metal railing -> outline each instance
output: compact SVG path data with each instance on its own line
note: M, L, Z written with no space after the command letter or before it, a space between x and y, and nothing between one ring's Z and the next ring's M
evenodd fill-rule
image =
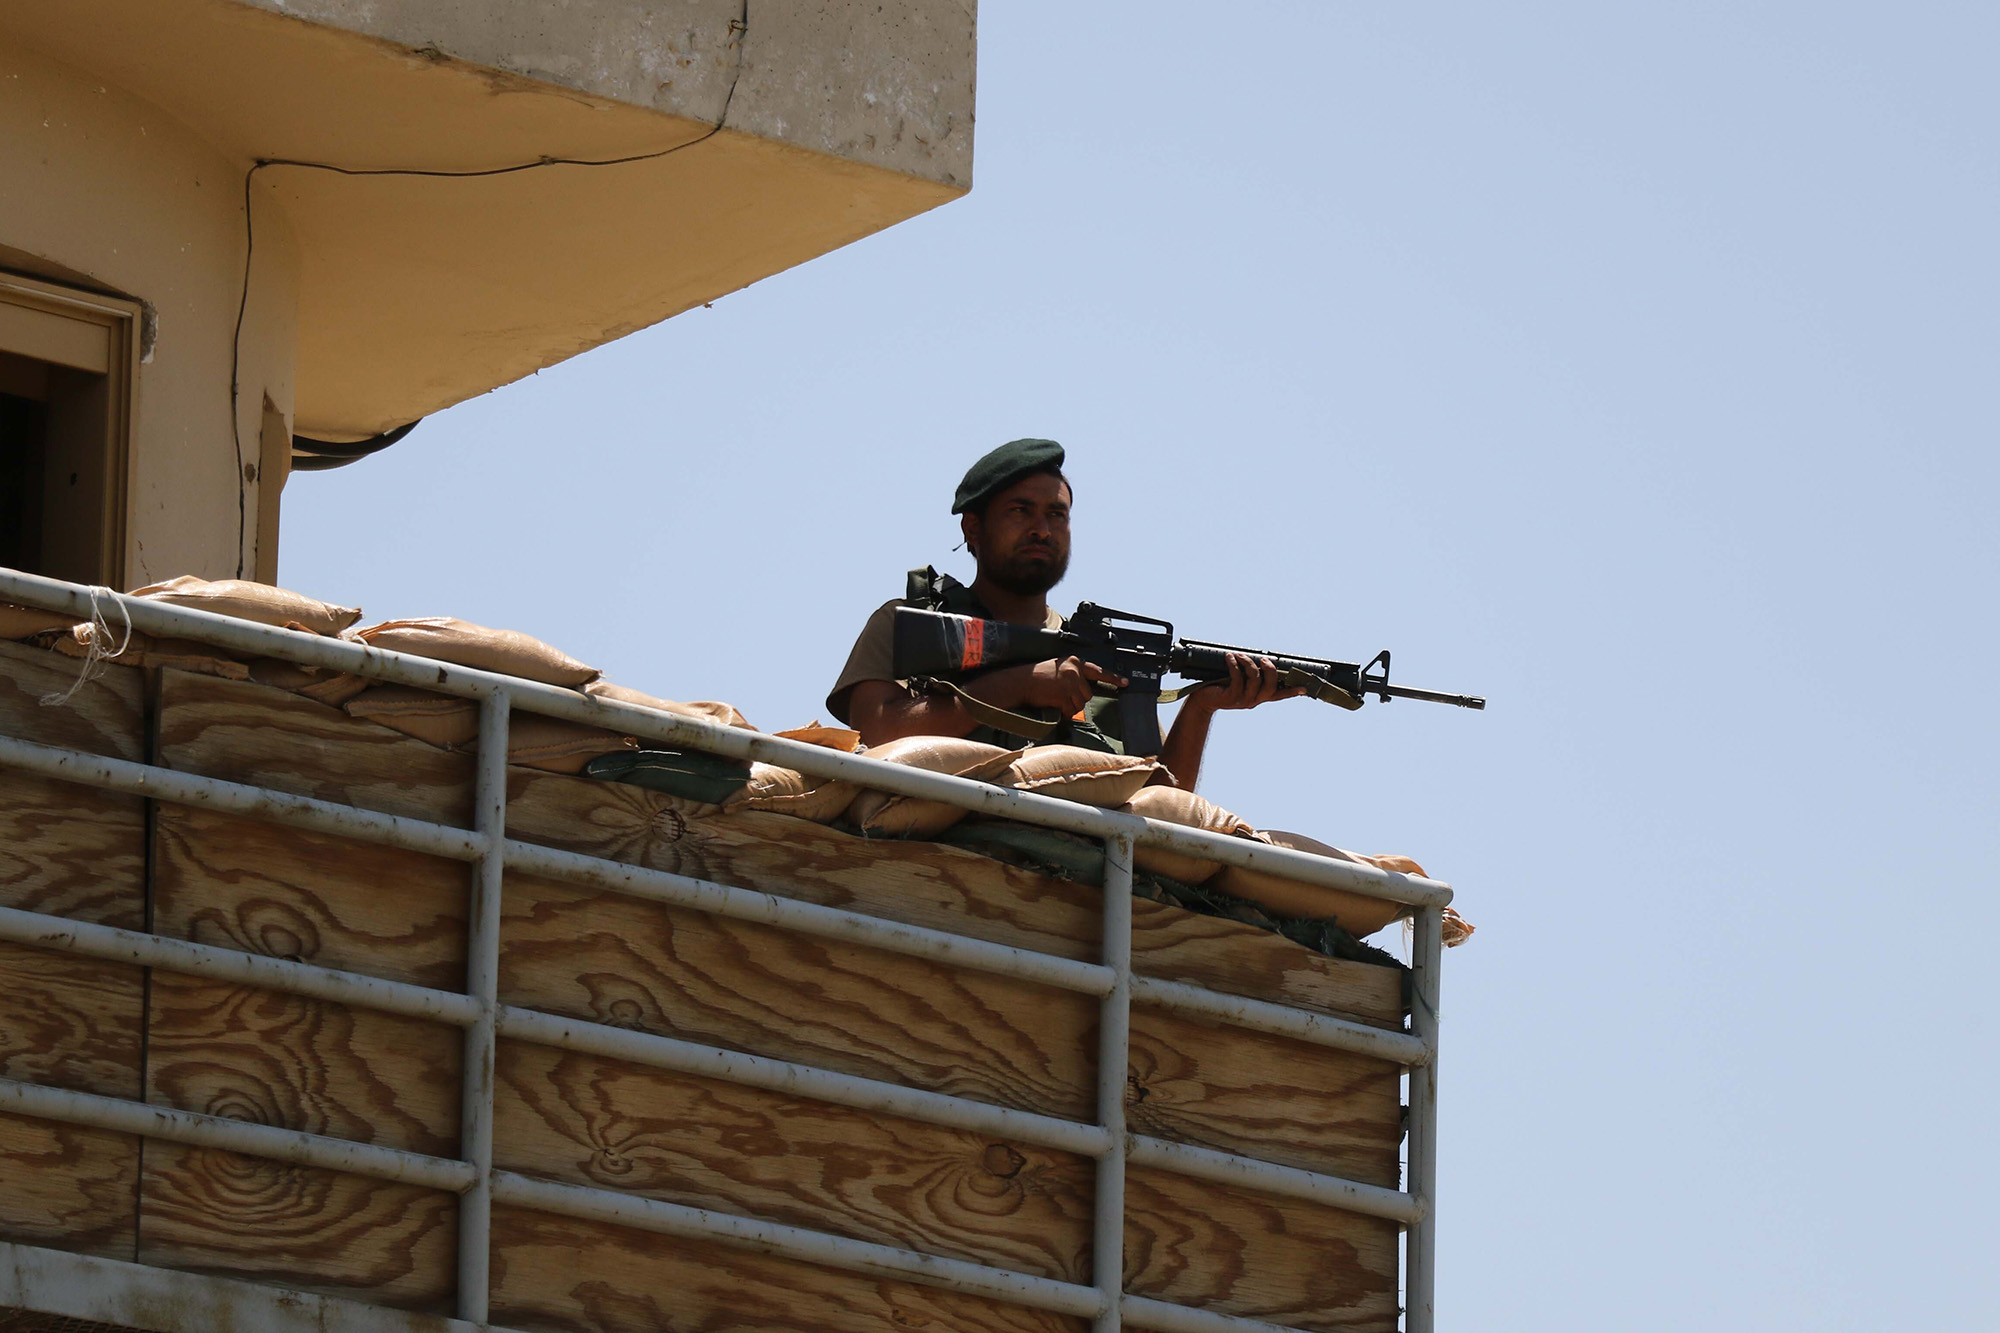
M1122 1291L1125 1169L1129 1163L1391 1219L1406 1228L1404 1294L1407 1333L1432 1333L1438 975L1446 884L878 761L543 684L0 569L0 600L89 618L108 615L138 631L479 700L481 709L471 830L0 736L0 765L60 781L213 810L467 862L472 867L466 990L452 992L17 909L0 908L0 940L281 991L457 1025L465 1031L459 1160L0 1078L0 1110L448 1190L459 1195L458 1314L477 1324L488 1320L491 1206L496 1202L673 1235L735 1243L832 1268L894 1277L1093 1320L1095 1333L1138 1327L1168 1333L1288 1333L1278 1325L1132 1295ZM1096 1159L1091 1286L609 1191L541 1181L492 1166L495 1048L501 1036L997 1135ZM1097 1121L1081 1122L503 1004L497 994L502 894L509 869L1091 995L1100 1001ZM1095 964L523 842L505 835L509 715L517 707L654 741L769 764L1082 835L1105 843L1103 958ZM1131 973L1132 858L1143 844L1410 905L1415 909L1412 1026L1405 1033ZM1409 1071L1406 1189L1401 1191L1129 1132L1123 1116L1133 1002L1393 1062Z

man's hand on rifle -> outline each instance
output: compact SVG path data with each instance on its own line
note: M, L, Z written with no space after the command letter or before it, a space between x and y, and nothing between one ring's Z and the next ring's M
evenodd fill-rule
M1270 659L1231 652L1226 656L1230 675L1228 682L1216 682L1199 687L1187 696L1184 707L1201 709L1208 712L1247 709L1266 703L1300 696L1306 691L1300 686L1280 688L1280 671Z
M1073 656L1033 664L1023 682L1017 706L1054 707L1065 717L1073 716L1093 697L1095 684L1101 681L1119 689L1127 684L1126 679Z
M1305 693L1302 687L1281 688L1278 668L1269 659L1231 652L1227 656L1229 679L1200 686L1183 697L1182 705L1165 739L1160 757L1174 777L1175 784L1189 791L1194 790L1213 714L1218 711L1246 709Z

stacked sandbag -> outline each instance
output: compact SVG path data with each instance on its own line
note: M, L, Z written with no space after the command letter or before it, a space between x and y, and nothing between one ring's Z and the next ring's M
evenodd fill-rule
M340 634L361 617L361 610L323 602L282 588L241 579L210 581L188 575L133 590L132 596L282 628L293 628L328 636Z
M75 624L54 640L52 646L65 656L132 667L168 668L240 681L250 679L248 664L228 655L228 650L186 639L158 638L121 626L107 630L102 621Z
M1250 823L1194 793L1170 786L1148 786L1139 791L1122 807L1124 811L1147 818L1205 831L1248 838L1255 833ZM1134 867L1192 885L1204 884L1222 869L1220 863L1185 853L1141 844L1134 848Z
M1134 867L1193 885L1204 885L1257 905L1278 916L1315 920L1331 920L1356 937L1364 937L1411 913L1407 905L1307 883L1272 872L1225 865L1190 854L1141 845L1135 848ZM1296 833L1255 830L1247 821L1197 795L1169 787L1147 787L1123 807L1126 812L1203 831L1254 839L1271 845L1421 877L1424 868L1406 855L1353 853ZM1446 945L1459 944L1473 932L1472 926L1447 907L1445 931Z
M326 602L283 588L242 579L207 581L188 575L133 590L135 597L317 635L337 636L361 617L361 609ZM168 666L236 679L248 679L338 706L369 687L366 679L338 671L300 665L281 658L255 658L243 663L244 674L238 674L233 661L218 656L223 650L190 645L194 650L153 647L142 650L143 666Z
M600 672L536 638L516 631L494 629L451 617L426 617L386 621L347 633L346 637L381 649L558 686L578 688L598 679Z
M0 607L0 637L17 637L10 631L46 632L52 622L60 622L61 631L49 645L68 656L138 667L170 668L235 680L263 678L283 688L307 687L299 692L340 697L365 687L350 676L294 666L276 659L242 659L229 650L190 639L159 637L132 630L120 614L74 624L72 616ZM135 589L130 596L301 632L333 636L360 618L360 610L327 603L290 590L242 579L212 581L185 576Z
M75 622L75 617L68 613L49 611L0 602L0 640L15 641L32 639L41 635L69 631Z
M859 732L850 728L826 726L816 720L807 726L773 733L774 737L836 750L845 753L853 753L861 748L861 737Z
M1009 762L987 780L999 786L1099 807L1117 807L1129 801L1163 769L1156 759L1144 756L1114 754L1070 745L1043 745L1014 752Z
M342 707L351 716L382 725L440 748L458 751L475 751L479 732L479 705L474 701L400 685L377 685L348 700ZM590 761L604 755L638 750L637 742L631 737L569 721L516 711L510 713L508 729L508 762L564 774L580 774Z
M827 824L843 815L862 789L848 780L817 777L779 766L757 762L750 764L751 775L746 786L726 803L727 811L752 811L785 814ZM773 733L777 737L851 753L860 747L860 734L852 729L827 727L815 722L809 726Z
M1304 882L1268 871L1226 865L1210 882L1211 886L1238 898L1244 898L1280 916L1332 920L1356 937L1365 937L1413 911L1407 905ZM1421 877L1423 868L1407 857L1386 854L1374 856L1352 853L1300 834L1268 830L1253 834L1257 840L1279 847Z
M1001 747L958 738L913 735L866 750L865 758L984 781L1007 768L1016 753ZM846 818L867 834L921 838L932 837L956 824L967 812L962 806L864 789L847 809Z
M340 707L369 688L372 684L367 678L331 669L304 665L278 658L257 658L246 663L250 680L256 683L292 692L333 707Z
M751 811L785 814L819 823L830 823L842 816L862 792L858 785L845 780L816 777L790 769L754 761L750 766L750 778L744 788L725 804L728 811Z
M594 697L648 708L741 729L756 730L739 711L729 704L717 701L681 702L655 697L631 688L594 678L583 686L584 692Z

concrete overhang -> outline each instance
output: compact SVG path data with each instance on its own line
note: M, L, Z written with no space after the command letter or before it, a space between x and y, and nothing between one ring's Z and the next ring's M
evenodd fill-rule
M295 430L333 440L362 438L420 417L756 281L952 199L971 186L975 36L973 4L951 0L302 0L65 0L0 6L0 39L23 44L152 102L242 163L247 178L215 184L251 197L254 218L288 226L300 255Z

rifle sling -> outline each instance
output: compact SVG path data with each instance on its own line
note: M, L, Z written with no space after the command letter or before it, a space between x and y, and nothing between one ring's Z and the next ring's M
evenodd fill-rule
M1045 721L1007 710L974 698L952 682L936 678L922 677L911 680L911 687L921 693L947 693L954 696L968 715L981 724L1035 742L1043 741L1059 724L1054 721Z

